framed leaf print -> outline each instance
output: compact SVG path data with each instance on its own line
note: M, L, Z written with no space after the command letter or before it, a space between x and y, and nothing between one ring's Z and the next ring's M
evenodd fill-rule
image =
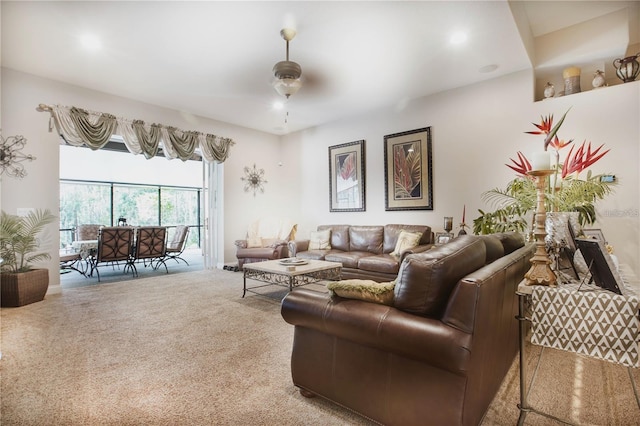
M433 210L432 159L431 127L425 128L384 136L385 186L385 207L386 211L401 210Z
M329 167L330 189L330 212L346 212L365 211L365 140L357 141L329 147Z

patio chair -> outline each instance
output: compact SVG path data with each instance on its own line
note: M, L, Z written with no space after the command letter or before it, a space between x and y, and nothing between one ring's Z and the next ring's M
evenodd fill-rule
M160 264L164 265L166 272L169 273L164 259L166 242L166 227L154 226L144 226L137 229L134 252L134 261L143 260L145 267L147 266L146 260L149 260L149 265L156 269L158 268ZM132 263L135 275L137 275L136 263Z
M132 249L134 232L132 227L102 227L98 234L98 246L96 256L91 259L91 270L89 275L93 275L94 270L97 274L100 283L100 276L98 268L100 263L120 262L125 261L124 272L125 274L129 269L137 275L134 264L133 266Z
M59 268L61 274L69 272L71 270L75 271L81 274L86 277L86 263L78 252L66 253L62 252L60 253Z
M165 261L168 259L174 259L178 263L182 261L189 266L189 264L181 255L185 249L188 236L190 229L187 225L177 225L171 240L167 243L165 251Z
M98 235L100 228L104 225L94 224L81 224L77 226L76 231L75 239L79 241L96 240L98 239Z

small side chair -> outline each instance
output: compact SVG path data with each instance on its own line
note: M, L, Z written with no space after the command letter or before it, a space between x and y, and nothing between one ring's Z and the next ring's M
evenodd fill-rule
M187 241L190 228L185 225L177 225L171 240L166 244L165 255L165 259L174 259L178 263L182 261L189 266L189 263L183 258L181 256L186 246Z

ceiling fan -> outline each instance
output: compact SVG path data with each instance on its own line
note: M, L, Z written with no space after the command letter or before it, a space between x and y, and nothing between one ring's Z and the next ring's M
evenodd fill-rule
M286 60L276 63L273 68L273 71L275 78L272 84L274 88L279 94L284 96L288 99L291 95L296 93L302 86L301 76L302 72L300 65L295 62L289 60L289 42L296 36L296 30L285 28L280 31L280 34L286 42Z

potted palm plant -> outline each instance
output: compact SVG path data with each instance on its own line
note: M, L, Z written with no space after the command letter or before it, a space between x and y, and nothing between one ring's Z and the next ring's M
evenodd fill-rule
M53 222L56 218L49 210L42 210L36 209L23 217L9 214L2 211L0 218L0 256L2 260L0 267L0 303L2 307L17 307L43 300L49 285L48 269L35 268L32 263L50 259L49 253L39 251L40 241L38 237L46 225Z

